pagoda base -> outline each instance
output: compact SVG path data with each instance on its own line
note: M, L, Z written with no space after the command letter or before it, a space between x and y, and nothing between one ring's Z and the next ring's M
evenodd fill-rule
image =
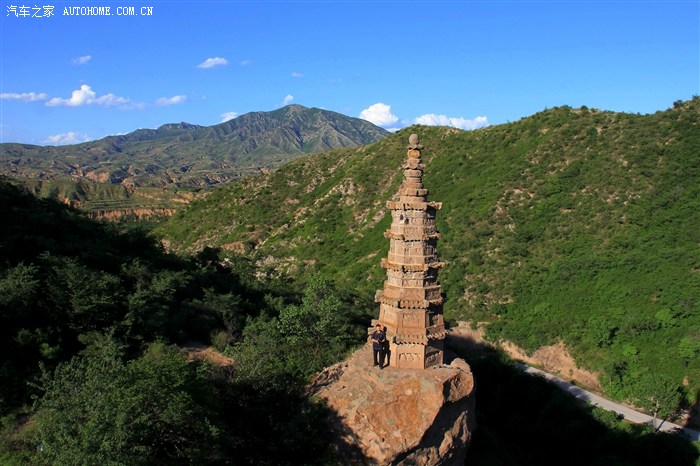
M390 347L389 361L391 366L402 369L424 369L439 366L443 363L443 352L444 340L433 340L427 345L417 344L413 343L397 344L391 341Z

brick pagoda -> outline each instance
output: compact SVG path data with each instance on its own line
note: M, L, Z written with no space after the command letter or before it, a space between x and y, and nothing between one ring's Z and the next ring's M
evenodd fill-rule
M417 134L412 134L409 139L407 158L403 167L405 178L399 190L399 200L386 202L392 216L391 228L384 233L391 240L388 258L382 259L381 266L387 269L387 279L384 283L384 289L377 292L375 299L380 305L379 318L372 323L378 323L387 328L387 338L390 343L390 358L392 367L423 369L442 364L445 332L442 310L443 299L437 277L439 268L445 265L437 258L437 241L439 237L435 224L436 213L442 203L427 201L428 190L423 187L422 180L424 166L421 162L421 147Z

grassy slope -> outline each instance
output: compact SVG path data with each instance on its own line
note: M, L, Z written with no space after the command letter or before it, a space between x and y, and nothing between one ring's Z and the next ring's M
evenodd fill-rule
M642 400L646 382L657 373L679 386L686 376L688 397L692 399L700 387L700 250L700 163L699 98L667 111L645 116L560 107L511 123L466 133L447 128L413 127L363 149L333 151L298 160L273 173L223 188L175 215L161 230L173 247L192 250L241 242L253 250L263 268L285 271L302 278L321 269L367 296L368 306L385 273L377 265L389 246L382 234L389 221L383 204L397 191L408 133L419 132L428 164L424 180L432 199L444 202L437 222L443 236L438 248L448 264L440 278L448 299L445 309L448 318L467 318L491 321L491 335L508 338L531 350L562 337L584 366L602 371L605 388L616 397Z

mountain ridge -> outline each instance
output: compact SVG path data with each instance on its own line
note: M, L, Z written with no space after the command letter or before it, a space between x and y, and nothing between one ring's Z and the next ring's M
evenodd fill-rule
M27 178L50 179L65 177L81 178L133 187L144 186L204 186L234 180L244 175L275 167L298 156L339 147L357 146L375 142L388 135L387 131L361 119L349 117L336 112L294 104L269 112L251 112L212 126L194 125L186 122L165 124L155 129L138 129L124 135L113 135L98 140L67 146L39 146L15 143L0 144L1 165L0 173Z

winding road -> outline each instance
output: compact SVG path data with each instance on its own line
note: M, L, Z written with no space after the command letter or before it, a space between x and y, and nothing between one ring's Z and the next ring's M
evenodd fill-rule
M544 377L547 380L555 384L578 399L582 400L608 411L616 412L627 420L634 423L643 423L654 425L654 418L607 399L569 383L562 379L546 372L518 362L518 366L525 372L532 375ZM700 431L687 428L668 422L662 421L660 426L657 426L657 430L670 432L678 430L682 430L694 442L700 441Z

